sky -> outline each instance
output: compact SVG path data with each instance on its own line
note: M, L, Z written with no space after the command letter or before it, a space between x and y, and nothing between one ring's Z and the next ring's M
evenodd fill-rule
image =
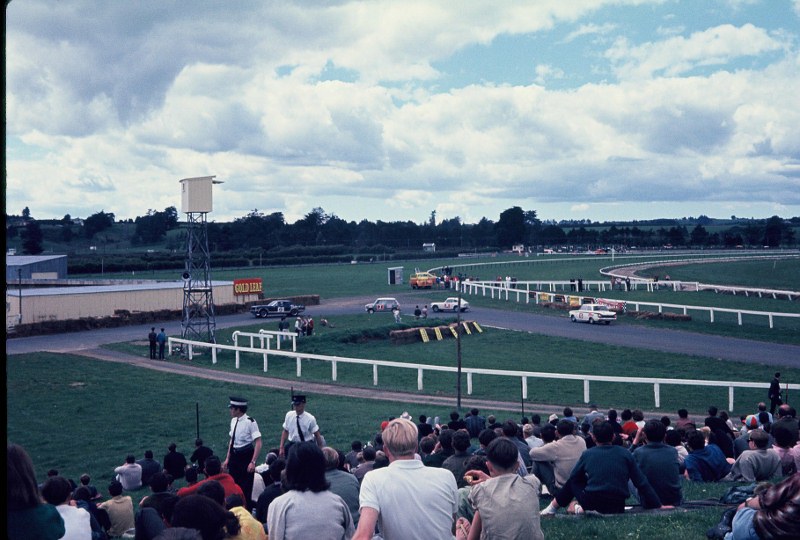
M697 0L361 1L283 0L197 1L14 0L6 7L6 213L19 215L26 206L34 218L86 217L102 210L124 220L174 206L181 212L180 179L215 175L211 221L225 222L255 212L282 212L290 224L317 208L348 221L426 221L459 218L464 223L498 219L501 212L514 206L536 211L540 219L638 220L659 218L800 216L800 0Z

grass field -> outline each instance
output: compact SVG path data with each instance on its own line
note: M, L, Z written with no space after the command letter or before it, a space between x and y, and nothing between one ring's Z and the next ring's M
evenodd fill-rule
M251 401L251 413L259 422L267 447L277 445L284 412L289 409L289 386L301 387L293 362L271 357L269 376L287 380L283 391L162 373L65 354L43 353L11 356L7 361L7 440L22 444L32 455L40 481L51 467L74 479L87 471L102 490L129 452L139 457L150 448L159 460L173 440L188 456L196 435L195 412L199 405L201 435L217 453L225 450L228 428L227 396L244 393ZM767 381L773 366L735 363L488 329L481 335L467 336L462 342L463 365L531 371L753 381ZM318 294L324 299L392 294L400 288L387 285L387 263L372 264L240 269L213 272L214 279L262 277L267 297ZM390 327L385 319L360 315L337 317L335 330L318 327L316 337L299 341L302 352L445 365L455 364L455 341L395 346L383 338ZM552 519L543 521L546 538L649 539L703 538L705 530L717 522L723 509L714 507L662 515L644 514L598 519ZM403 413L446 416L452 408L383 401L365 401L330 395L309 395L309 411L316 415L329 444L346 449L352 440L372 438L382 420ZM668 268L672 276L705 282L798 289L797 260L777 262L774 272L746 261L726 264L724 273L710 264ZM490 280L496 275L512 275L521 280L546 279L600 279L599 268L613 264L608 257L580 260L563 257L549 261L543 258L521 264L510 258L500 266L467 273ZM618 324L644 324L786 343L800 343L798 326L772 329L756 324L741 326L723 319L713 325L695 319L690 323L636 322L623 317ZM656 293L630 293L627 299L676 303L711 302L720 307L734 306L756 310L800 311L798 302L660 291ZM592 398L603 407L653 409L652 386L591 383ZM699 414L710 404L727 405L727 391L697 387L665 387L661 387L662 411L669 415L682 405ZM583 403L581 382L529 380L529 403L562 405ZM475 397L513 402L519 399L519 381L475 376ZM381 369L376 395L387 389L416 392L416 371ZM338 366L339 383L372 388L372 369ZM424 394L455 395L453 378L426 373ZM685 497L690 500L717 498L730 486L685 484ZM469 296L470 303L512 310L534 310L559 316L565 315L529 305ZM734 415L750 413L754 403L764 399L764 391L737 390ZM306 359L303 364L303 379L329 382L330 366ZM401 262L407 277L414 269L457 264L454 260ZM111 345L112 350L144 356L147 352L141 342ZM244 357L241 372L262 375L260 356ZM221 354L215 370L233 371L233 356ZM798 381L800 370L781 369L787 380ZM230 331L218 330L220 343L231 343ZM211 368L210 355L198 356L194 362ZM487 410L483 414L497 413L500 418L520 415ZM172 273L140 277L174 279ZM277 321L252 326L277 329ZM525 414L539 413L529 405Z
M113 476L113 468L121 464L129 452L140 458L146 449L152 449L160 461L171 441L189 455L196 435L195 412L199 404L200 434L208 445L218 453L224 451L229 427L227 401L230 394L243 394L251 400L250 414L257 419L267 448L277 445L284 412L288 409L289 390L273 390L191 378L98 361L76 356L44 353L9 357L7 366L8 416L7 439L24 446L32 456L40 481L50 467L58 469L63 475L74 478L85 472L92 476L93 483L103 490ZM640 514L603 518L562 518L542 520L545 537L549 539L595 538L600 539L628 539L649 538L684 540L688 538L702 538L704 531L718 521L723 507L711 507L663 514ZM449 409L382 401L361 402L336 396L308 395L308 410L316 415L328 444L346 449L352 440L367 440L373 436L382 420L408 410L411 414L447 415ZM718 499L730 485L685 483L685 499ZM136 502L146 494L146 489L131 493Z

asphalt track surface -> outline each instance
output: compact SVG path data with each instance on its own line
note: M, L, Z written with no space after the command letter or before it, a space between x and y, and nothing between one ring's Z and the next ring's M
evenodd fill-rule
M782 366L800 367L800 346L785 345L621 324L608 326L571 323L567 317L546 316L481 307L464 314L465 319L476 320L483 326L562 337L585 341L729 360L768 364L770 368ZM145 341L151 324L41 336L6 339L7 355L45 351L83 355L91 358L165 372L253 386L285 390L287 382L281 379L212 370L198 363L159 361L140 356L128 355L101 348L104 344L133 341ZM387 389L360 388L305 381L303 385L306 392L406 403L455 407L455 396L436 396L391 391ZM371 315L364 312L364 304L373 301L373 297L330 300L308 308L306 312L318 321L323 316L334 322L337 316L363 313L365 317L385 317L391 321L392 314L378 313ZM249 313L217 317L216 328L229 328L262 324L264 328L277 329L277 319L254 319ZM446 295L441 292L419 291L395 295L405 310L404 320L408 321L414 305L430 304L432 300L442 300ZM520 411L521 403L515 400L479 400L463 395L462 407L490 410ZM564 405L571 405L576 414L583 415L589 410L574 403L557 405L526 402L521 410L561 414ZM156 328L164 327L168 335L179 335L181 331L179 319L155 323ZM435 314L431 312L428 317L452 318L452 313ZM664 413L650 412L650 416Z
M463 318L477 321L483 326L547 335L604 344L735 361L763 364L773 367L800 367L800 346L780 344L689 332L623 324L597 325L570 322L566 316L558 317L480 307L463 314ZM109 343L144 340L152 324L50 335L6 339L6 354L14 354L47 351L67 353L96 348ZM376 313L370 316L364 312L364 304L375 299L372 297L325 300L321 305L308 307L306 314L313 316L318 321L321 315L335 322L335 316L363 313L365 317L386 317L389 321L392 314ZM443 292L422 291L395 295L403 307L403 321L413 320L413 305L429 304L447 295ZM217 317L216 324L219 329L256 324L277 330L277 319L256 319L247 313ZM168 335L181 335L180 320L155 323L156 328L164 327ZM436 314L430 311L429 317L452 318L452 313Z

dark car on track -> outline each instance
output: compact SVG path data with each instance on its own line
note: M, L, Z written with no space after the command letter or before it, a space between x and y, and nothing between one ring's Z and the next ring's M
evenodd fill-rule
M295 316L305 311L305 306L301 304L296 304L288 300L274 300L264 305L255 305L250 308L250 312L257 318L262 318L282 316Z

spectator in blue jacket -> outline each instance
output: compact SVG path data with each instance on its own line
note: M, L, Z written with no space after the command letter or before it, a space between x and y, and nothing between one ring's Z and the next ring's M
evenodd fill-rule
M689 434L687 441L689 453L684 460L686 470L685 474L691 481L714 482L719 481L729 473L732 465L727 460L721 449L715 443L706 444L705 437L701 431L697 430Z

